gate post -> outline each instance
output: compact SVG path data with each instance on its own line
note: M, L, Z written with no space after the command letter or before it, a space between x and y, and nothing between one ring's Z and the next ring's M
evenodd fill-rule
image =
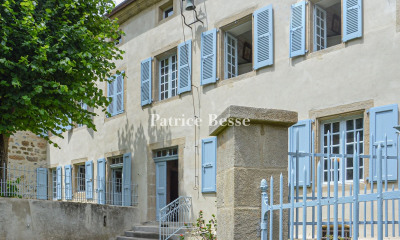
M281 173L286 175L288 164L288 127L297 122L297 113L292 111L236 106L229 106L216 120L220 125L210 126L210 136L218 136L217 145L217 212L218 224L217 235L219 239L261 239L257 232L261 215L260 184L261 179L272 176L278 180ZM277 214L274 218L273 231L279 233L279 218ZM246 126L228 123L248 119ZM283 228L288 227L288 214L283 217ZM288 199L288 189L284 187L283 198ZM274 184L274 192L279 193L279 184ZM284 184L288 185L286 180Z

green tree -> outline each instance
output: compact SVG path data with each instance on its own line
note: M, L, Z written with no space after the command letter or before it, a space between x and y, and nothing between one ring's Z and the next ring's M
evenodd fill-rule
M99 108L105 111L110 101L97 85L102 82L109 81L110 73L115 67L114 61L122 59L122 53L110 39L116 39L123 33L119 28L117 20L106 17L114 7L113 0L0 0L0 165L7 162L8 137L17 131L24 130L30 131L48 140L53 144L47 136L48 132L62 137L60 133L73 122L80 124L85 124L90 128L97 130L92 120L96 113L80 108L80 102L86 103L89 109Z

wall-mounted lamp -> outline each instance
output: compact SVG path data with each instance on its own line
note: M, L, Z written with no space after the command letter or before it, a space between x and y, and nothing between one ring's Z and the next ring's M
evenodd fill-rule
M204 24L198 17L197 10L196 12L196 7L194 1L195 0L182 0L181 3L181 16L182 16L184 20L184 24L190 28L192 27L189 25L195 24L197 22L202 22L200 23ZM188 11L194 11L196 20L191 23L187 24L186 21L185 16L183 14L183 1L187 1L186 2L185 10Z
M190 11L195 10L196 7L194 3L194 0L186 0L186 11Z

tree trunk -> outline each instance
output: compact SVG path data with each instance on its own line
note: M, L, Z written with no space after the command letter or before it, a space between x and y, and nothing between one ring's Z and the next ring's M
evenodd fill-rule
M0 191L0 196L4 196L5 188L6 188L6 184L7 178L6 180L7 173L8 153L9 137L4 134L0 134Z

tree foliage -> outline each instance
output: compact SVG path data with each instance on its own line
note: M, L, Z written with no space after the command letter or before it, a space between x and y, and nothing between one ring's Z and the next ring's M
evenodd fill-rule
M110 73L115 67L114 61L122 58L122 53L110 39L116 39L123 33L119 28L117 21L105 17L114 7L113 0L1 0L0 7L0 135L11 135L17 131L24 130L30 131L49 140L45 133L50 132L54 135L62 136L58 133L73 122L80 124L86 124L89 128L96 129L92 120L95 113L81 108L80 102L86 103L89 109L101 108L104 112L110 101L99 87L99 83L109 81Z

